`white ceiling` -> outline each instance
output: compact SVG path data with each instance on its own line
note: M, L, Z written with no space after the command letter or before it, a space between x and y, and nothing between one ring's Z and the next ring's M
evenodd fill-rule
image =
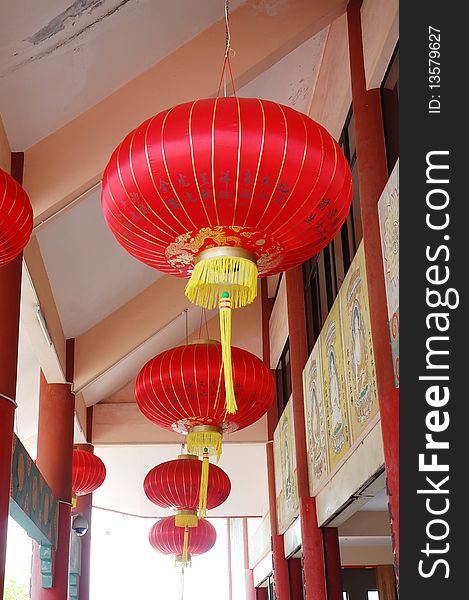
M93 495L93 505L119 512L143 516L161 517L169 515L172 511L159 508L149 501L143 492L143 482L148 471L159 463L176 458L182 448L178 445L169 444L154 446L117 446L95 447L95 453L102 459L106 466L107 474L105 482ZM262 516L268 511L268 495L265 444L234 444L225 443L219 465L230 477L232 488L230 496L225 503L218 508L210 511L208 516L230 517L243 516Z
M12 150L23 151L62 126L156 63L223 17L224 4L222 0L70 0L0 0L0 110ZM219 67L225 40L220 39L220 57L214 57L214 66ZM231 11L241 5L244 0L230 0Z
M92 327L146 288L160 277L161 273L147 266L130 256L116 241L106 225L102 214L100 200L100 187L91 193L82 201L36 232L45 265L66 338L75 337Z
M237 95L244 97L257 97L275 101L294 108L307 114L319 72L320 65L329 27L327 27L305 42L244 87L237 91Z

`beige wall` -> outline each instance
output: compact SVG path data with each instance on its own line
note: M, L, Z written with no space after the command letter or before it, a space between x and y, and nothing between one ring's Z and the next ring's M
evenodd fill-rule
M183 443L184 436L163 429L150 422L140 411L136 403L99 403L93 407L93 443L106 445L111 444L158 444ZM266 416L252 425L240 431L224 436L223 443L265 443L267 439L267 429Z
M359 545L347 546L341 545L340 549L341 565L345 567L348 566L363 566L394 565L394 559L391 542L383 545Z
M270 350L270 365L271 369L276 369L283 349L289 335L288 326L286 287L286 278L282 277L269 322Z
M391 57L399 37L399 0L364 0L361 10L362 31L366 78L368 89L380 87Z
M312 99L309 116L324 126L338 142L351 102L350 63L349 65L348 45L347 18L345 14L334 21L330 27L325 47L321 66Z

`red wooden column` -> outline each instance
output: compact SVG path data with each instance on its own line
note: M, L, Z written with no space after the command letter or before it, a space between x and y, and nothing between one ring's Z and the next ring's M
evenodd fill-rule
M325 554L326 579L328 596L328 600L343 600L343 593L341 571L341 566L338 529L331 527L325 527L323 530L323 534Z
M17 373L21 287L22 265L22 254L6 266L0 267L0 598L3 598L5 565L10 494L12 448L13 439ZM24 157L23 153L17 152L11 154L11 176L22 186Z
M48 383L41 371L37 457L36 464L45 478L59 502L59 517L57 549L54 553L53 560L54 578L53 587L49 589L42 588L42 579L40 571L39 548L35 544L33 559L33 567L31 593L32 600L66 600L68 593L69 550L71 519L71 495L75 398L71 391L71 385L67 383ZM67 355L69 348L67 344Z
M364 64L360 9L362 4L361 0L351 0L347 9L353 109L356 137L357 160L364 247L365 251L372 332L384 451L393 538L397 570L399 565L399 393L394 384L393 367L387 315L384 273L382 262L381 247L377 203L388 178L380 93L379 89L367 90Z
M297 558L291 558L288 560L289 568L289 573L290 585L292 600L303 600L303 574L301 562L301 559Z
M309 495L306 438L303 398L303 384L302 373L308 357L306 334L306 324L302 267L298 266L285 272L286 282L287 303L292 391L298 487L299 497L299 514L301 529L305 596L307 600L327 600L327 594L322 530L318 526L316 512L316 500Z
M4 584L4 572L6 556L7 530L9 510L12 450L14 422L17 370L21 285L22 257L21 255L9 264L0 268L0 598L3 598Z
M256 588L256 600L268 600L267 588Z
M284 542L283 535L277 534L277 515L275 481L274 457L273 448L273 437L274 431L278 423L278 415L277 406L275 405L269 409L267 417L268 433L268 442L266 448L269 501L269 515L270 521L273 564L274 586L277 600L291 600L289 582L288 563L285 557ZM268 298L267 285L267 281L264 277L261 282L262 320L263 352L263 361L270 369L270 346L269 323L271 313L273 306L273 302ZM261 595L264 592L258 590Z

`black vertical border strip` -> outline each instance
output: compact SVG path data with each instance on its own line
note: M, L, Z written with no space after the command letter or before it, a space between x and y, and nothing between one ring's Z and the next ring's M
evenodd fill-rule
M469 168L464 142L467 135L467 102L466 95L469 29L460 3L429 0L424 2L403 1L400 5L400 105L401 109L400 154L400 382L401 401L400 434L401 503L400 508L400 600L412 600L416 598L445 600L468 597L465 567L467 552L467 484L469 479L466 466L468 441L469 319L467 293L469 229L467 223ZM426 417L433 408L426 403L426 388L437 383L419 380L419 375L438 374L449 374L449 382L438 382L449 387L450 398L446 406L440 408L440 419L444 419L444 411L449 412L450 424L444 432L434 434L434 439L449 442L449 449L437 451L438 463L449 465L449 472L419 472L418 455L426 452L426 462L430 462L432 450L425 451ZM429 26L441 31L441 89L429 90ZM448 150L450 155L433 161L449 164L449 185L426 184L427 152ZM449 288L457 289L460 305L455 309L427 307L426 287L444 292ZM449 350L449 355L441 355L435 361L450 366L448 371L426 369L427 338L436 335L449 336L449 342L439 341L439 348ZM440 212L427 209L426 200L428 190L445 189L451 199L448 208ZM429 284L426 279L427 267L438 264L441 277L449 266L449 282L438 286ZM433 319L427 329L426 317L433 312L447 313L450 324L448 332L437 332ZM442 220L447 211L451 222L445 231L432 231L426 224L426 213L432 213L431 218ZM429 476L438 485L449 474L449 480L439 488L448 490L448 494L418 494L417 489L432 489L425 476ZM441 113L430 114L427 108L432 95L441 100ZM427 245L433 257L440 245L449 247L449 259L445 263L446 251L442 249L434 263L426 259ZM429 539L427 528L435 536L444 536L446 525L429 522L440 518L449 525L449 535L440 541ZM433 510L445 509L447 497L450 503L448 512L439 516L429 514L426 504L427 497ZM419 574L419 561L424 572L433 574L427 578ZM449 571L444 563L435 564L438 559L447 560Z

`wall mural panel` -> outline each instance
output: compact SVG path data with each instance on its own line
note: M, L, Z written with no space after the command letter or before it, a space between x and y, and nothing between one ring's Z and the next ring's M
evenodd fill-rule
M362 243L358 249L334 303L303 371L304 404L307 441L309 485L311 495L316 495L339 465L351 455L371 424L376 421L379 410L370 319L364 248Z
M305 418L307 437L307 445L308 467L310 494L314 495L314 491L327 475L329 471L328 443L326 430L327 426L327 415L323 390L322 373L322 366L320 352L320 344L316 343L314 347L303 372L304 402Z
M296 455L294 435L293 414L293 406L291 397L284 410L274 433L274 455L275 475L277 506L277 519L278 533L284 533L297 515L299 506L297 478Z
M343 347L340 313L340 304L336 299L325 322L319 338L322 367L324 400L327 413L327 432L330 469L333 470L350 448L350 439L349 420L347 406L348 402L345 375Z
M338 298L340 305L340 310L344 351L344 361L352 439L356 440L372 418L377 414L379 410L369 308L364 248L362 243L359 248L340 290Z
M380 225L381 241L386 291L391 344L393 358L395 386L399 388L399 162L398 160L378 202L379 221Z
M37 467L20 441L15 434L13 444L12 471L12 477L10 495L10 514L25 530L27 534L39 543L52 546L56 546L57 534L58 503L51 490Z

